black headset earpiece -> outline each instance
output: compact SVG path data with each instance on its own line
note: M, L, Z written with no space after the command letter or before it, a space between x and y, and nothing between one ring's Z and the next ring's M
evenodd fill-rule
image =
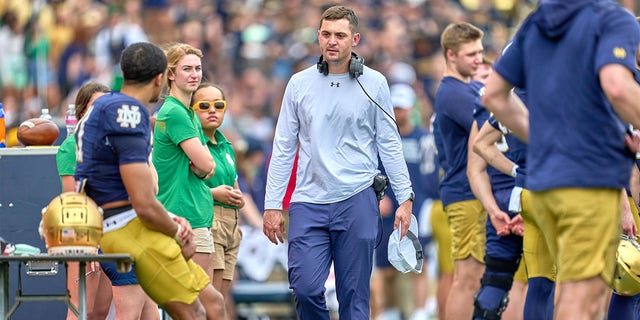
M375 104L396 126L399 131L398 125L394 117L382 108L367 92L361 83L358 77L363 74L364 64L364 59L362 58L354 52L352 52L351 55L352 56L349 62L349 74L351 78L356 80L362 90L369 100ZM318 60L317 65L317 69L320 73L324 75L328 75L329 71L328 63L324 60L322 54Z
M357 78L361 75L363 74L364 59L354 52L351 53L352 57L350 60L349 67L349 73L351 78Z
M349 74L351 78L357 78L363 74L364 59L362 58L354 52L351 53L352 57L349 63ZM328 63L324 60L322 54L318 60L317 65L317 69L320 73L324 75L328 75L329 71Z
M328 63L325 61L324 60L322 55L320 55L320 56L317 63L317 70L322 74L326 76L327 74L328 76Z

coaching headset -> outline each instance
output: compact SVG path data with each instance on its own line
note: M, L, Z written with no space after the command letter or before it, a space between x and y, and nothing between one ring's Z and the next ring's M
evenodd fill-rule
M351 52L352 59L351 57L349 64L349 74L351 78L356 78L363 74L364 59L362 58L354 52ZM317 66L317 70L324 75L328 75L329 71L329 67L327 61L324 60L322 55L318 58Z
M364 59L359 56L359 55L352 51L351 54L352 57L349 62L349 72L350 78L355 79L359 85L362 90L368 98L372 102L394 123L399 132L398 125L394 118L377 103L368 93L360 82L358 77L363 74ZM326 76L329 72L329 67L327 61L324 60L321 54L317 63L317 70L322 74Z

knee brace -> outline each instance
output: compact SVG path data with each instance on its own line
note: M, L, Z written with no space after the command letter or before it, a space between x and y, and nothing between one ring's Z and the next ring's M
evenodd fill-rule
M474 299L474 313L473 318L478 319L497 320L501 319L501 315L508 305L508 293L512 286L514 274L518 268L519 258L511 260L502 259L485 256L486 268L481 283L481 287Z
M478 299L480 292L478 292L474 298L474 308L473 319L476 320L480 319L487 320L500 320L502 314L506 309L508 305L509 300L508 295L508 291L503 294L500 300L500 303L497 308L489 310L483 307Z
M511 260L496 258L488 256L485 256L485 263L486 267L481 282L481 286L491 286L502 289L508 292L511 288L513 281L513 277L519 266L520 257Z

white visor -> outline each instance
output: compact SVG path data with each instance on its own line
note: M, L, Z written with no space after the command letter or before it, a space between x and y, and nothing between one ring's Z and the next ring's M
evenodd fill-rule
M419 275L422 271L423 259L423 250L418 238L418 224L415 216L411 214L411 221L407 235L400 240L400 234L402 227L401 222L397 229L393 231L389 238L388 249L388 260L397 270L403 273L407 273L410 271Z

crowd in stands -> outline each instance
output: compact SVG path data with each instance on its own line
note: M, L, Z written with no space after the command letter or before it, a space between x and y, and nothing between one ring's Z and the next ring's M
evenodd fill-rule
M118 62L120 52L129 44L140 41L149 41L165 47L174 42L188 43L203 51L204 80L221 85L225 90L229 104L228 115L222 130L251 159L259 161L267 156L285 85L292 74L317 62L317 16L333 2L314 0L275 1L179 0L0 0L0 99L5 109L9 145L19 143L11 136L23 120L39 116L42 108L47 108L61 126L68 105L75 98L78 88L90 80L96 80L116 90L121 86ZM517 25L533 6L533 0L362 0L348 2L359 14L362 39L355 51L365 59L365 63L387 75L389 83L405 82L414 86L420 98L414 118L418 125L427 125L434 95L444 66L438 38L444 27L452 21L468 21L482 28L487 34L485 44L487 56L496 57ZM258 186L262 183L258 166L247 165L248 184L256 178ZM254 194L261 200L260 190ZM263 204L256 201L259 210Z
M0 5L0 45L0 67L1 99L7 114L7 124L10 128L29 118L39 115L41 108L47 107L55 117L61 118L79 87L89 79L97 80L115 89L119 88L118 60L121 50L130 43L147 40L162 46L177 41L191 44L204 52L205 80L223 85L228 92L232 120L228 126L240 133L269 145L285 83L296 70L315 64L318 56L316 41L316 17L330 3L326 1L300 1L110 0L1 0ZM363 40L356 50L364 59L366 64L383 71L393 81L416 81L430 99L438 82L442 59L439 50L439 36L443 28L452 21L466 20L483 28L488 35L486 45L488 56L496 56L516 25L531 7L531 3L514 0L485 1L481 0L430 0L376 1L349 2L360 15ZM396 62L405 63L412 68L392 68Z

